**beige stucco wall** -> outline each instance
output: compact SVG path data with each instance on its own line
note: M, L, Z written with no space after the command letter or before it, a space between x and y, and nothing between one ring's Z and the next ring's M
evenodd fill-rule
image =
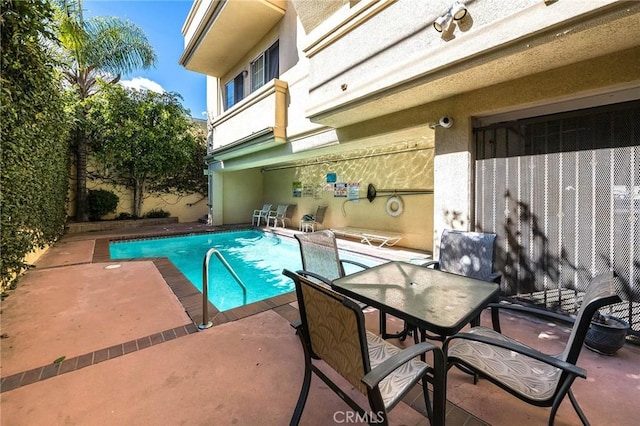
M404 129L419 128L429 122L436 122L444 115L454 118L454 127L447 129L436 127L433 170L420 170L421 158L411 156L405 157L401 166L392 168L416 170L403 176L402 186L410 188L422 186L425 172L433 179L434 197L429 199L429 210L421 210L427 217L412 218L413 210L407 203L411 197L405 197L405 215L407 220L385 217L383 200L372 203L347 203L346 216L342 216L342 201L334 200L331 193L324 193L321 201L310 198L294 199L291 195L291 181L300 180L320 181L329 169L339 167L317 166L297 169L295 174L289 170L275 177L275 172L266 172L265 197L276 203L298 203L294 222L303 214L311 212L320 201L330 203L328 218L330 226L354 225L362 220L359 207L368 206L366 220L375 223L376 228L402 231L408 234L401 244L411 247L437 250L440 232L445 228L474 229L473 216L474 173L473 150L473 119L487 115L536 107L541 108L542 114L554 112L554 104L570 99L577 99L624 88L631 92L640 90L639 67L640 48L634 48L459 95L342 128L337 130L341 146L351 145L355 148L376 139L390 139L389 135L403 134ZM341 167L346 171L344 181L361 181L363 192L370 180L379 188L385 180L385 171L378 170L378 176L349 172L359 168L355 163L347 162ZM424 247L424 241L436 241L435 246ZM409 234L430 235L424 239ZM371 162L379 168L384 162ZM412 140L419 140L417 132Z
M216 172L212 177L214 182L213 187L213 198L214 220L213 224L229 224L250 223L252 214L254 209L260 209L265 201L263 201L263 174L257 169L251 169L242 171L228 172Z
M166 194L156 194L150 195L144 199L142 209L142 215L154 209L161 209L169 212L172 217L177 217L180 222L192 222L197 221L205 216L208 212L206 194L193 194L185 196L175 195L177 194L164 193ZM87 180L87 190L104 189L114 192L119 198L119 202L115 212L107 215L102 218L108 220L114 218L121 212L133 214L133 195L131 190L121 186L117 186L94 180ZM67 213L69 217L75 217L75 180L71 178L69 186L69 201L67 204ZM75 168L71 167L71 176L75 176Z
M250 134L261 130L268 126L274 126L274 109L276 105L270 98L260 103L255 96L260 97L261 88L251 93L250 76L245 79L245 97L236 107L224 112L222 93L226 84L244 70L250 71L252 62L275 42L279 41L279 80L287 84L286 105L286 113L281 118L286 124L286 136L295 138L299 135L323 130L325 126L313 123L305 116L309 89L309 62L302 52L306 37L293 8L288 8L282 20L272 29L218 81L212 78L207 79L207 101L211 119L216 120L213 141L213 148L220 148ZM236 110L245 108L238 120L225 120L225 116L233 116ZM317 138L320 144L326 142L321 138Z
M264 203L297 205L293 220L296 228L301 215L313 212L320 203L329 205L327 227L356 226L402 232L405 236L400 246L436 251L440 234L444 228L473 229L473 118L485 115L543 105L580 97L628 86L640 87L637 61L640 49L632 49L485 88L356 124L336 130L341 150L350 145L353 151L337 154L345 157L386 148L391 144L398 144L400 134L412 143L434 142L435 149L419 154L396 154L384 160L378 158L343 161L326 164L262 172L258 169L246 170L233 189L226 185L224 199L225 223L250 222L250 212ZM372 183L379 188L435 188L435 196L404 196L405 209L401 216L393 218L385 213L386 197L380 197L370 204L367 200L344 203L344 199L334 198L332 192L323 191L320 200L309 197L294 198L291 185L295 181L312 184L323 184L327 172L337 172L339 181L361 183L361 196L365 197L367 184ZM449 129L438 127L428 135L424 130L428 122L436 122L444 115L454 118L454 126ZM331 148L320 151L309 151L309 155L319 154L305 161L309 163L330 156ZM240 175L234 172L225 174L230 182ZM304 145L303 138L294 143Z
M328 1L306 0L291 0L294 6L299 15L299 18L306 32L309 33L324 22L333 14L345 5L352 3L356 3L359 0L338 0Z
M455 27L454 39L444 39L429 24L451 4L442 0L417 8L409 2L379 2L382 11L368 20L355 20L343 28L340 24L349 10L345 3L324 16L333 15L324 23L310 19L306 34L299 25L292 37L293 17L290 9L284 19L245 57L246 64L280 35L281 79L288 83L287 145L228 160L226 166L235 170L250 167L248 172L215 172L222 177L214 179L214 216L222 223L250 222L250 212L265 202L296 204L294 227L302 215L313 212L319 203L328 204L327 227L357 226L398 231L406 235L400 245L429 250L437 247L440 234L444 228L473 229L474 162L473 157L473 120L478 117L538 107L536 115L552 113L555 103L621 89L640 91L640 48L632 41L634 29L620 23L637 25L638 13L621 9L610 0L587 2L558 2L548 5L538 0L468 2L469 18ZM366 196L366 186L410 188L434 187L434 196L404 196L405 212L395 219L385 214L385 196L374 201L346 202L325 190L320 198L292 196L292 182L322 184L328 171L337 173L339 181L361 183L361 196ZM389 147L404 141L409 144L433 142L428 161L419 155L390 155L388 161L373 159L338 161L328 165L298 166L334 155L350 156L356 153ZM446 114L455 120L451 129L438 127L427 134L422 130ZM371 1L353 3L364 10ZM226 78L243 69L240 63ZM605 18L591 20L601 10ZM623 35L608 28L624 29ZM337 32L323 39L334 27ZM217 216L216 203L223 207Z
M220 77L221 89L223 89L225 84L234 78L244 70L250 72L251 68L251 63L268 48L277 41L279 42L280 70L281 76L292 67L298 65L299 56L296 33L298 27L294 10L289 9L285 12L285 16L251 49L225 74ZM250 77L245 79L245 97L251 93L250 81ZM285 38L280 37L281 34L290 34L295 36Z
M292 226L297 227L302 215L313 213L320 204L329 206L324 223L325 228L350 226L399 232L404 236L399 245L425 250L430 250L432 246L432 228L431 213L433 209L433 196L429 194L401 195L405 209L399 216L393 217L386 213L386 203L390 194L380 194L371 203L366 199L368 183L372 183L378 189L433 189L433 151L432 144L424 144L417 147L403 147L407 152L377 155L375 149L357 153L363 158L268 171L264 172L264 200L274 204L274 208L279 204L296 204ZM338 182L360 184L359 197L364 199L349 202L347 198L334 197L334 193L330 186L326 188L326 173L336 173ZM319 193L320 197L311 196L293 197L293 182L300 182L304 185L323 188Z
M338 13L314 32L310 34L306 54L310 58L311 78L308 113L313 121L339 127L439 99L485 87L637 45L639 11L638 6L612 0L597 0L586 2L559 1L549 4L536 0L467 2L468 14L462 21L454 23L451 34L438 33L430 25L452 3L444 1L428 2L418 7L416 1L378 2L375 7L362 8L362 2L349 13Z
M178 217L180 222L192 222L197 221L207 215L206 196L198 194L194 194L183 196L167 193L149 195L143 199L142 212L143 215L152 210L156 210L160 209L169 212L171 217ZM88 182L87 189L103 189L113 191L119 198L119 202L116 212L105 216L104 219L114 219L120 212L132 213L133 209L133 195L131 190L127 188L93 182Z

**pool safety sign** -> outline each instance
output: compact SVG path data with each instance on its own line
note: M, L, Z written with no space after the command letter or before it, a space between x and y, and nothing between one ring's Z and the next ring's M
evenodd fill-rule
M347 191L348 193L348 199L352 201L357 202L359 199L360 184L361 183L358 182L354 183L348 183Z
M302 195L302 182L293 182L292 185L293 197L301 197Z
M347 198L350 200L358 200L359 196L359 192L360 186L359 182L354 183L334 183L334 197L339 198Z
M337 198L346 198L347 196L347 183L335 183L334 186L334 197Z

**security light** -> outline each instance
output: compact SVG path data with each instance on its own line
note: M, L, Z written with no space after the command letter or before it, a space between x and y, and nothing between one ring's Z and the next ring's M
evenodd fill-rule
M466 16L467 12L466 6L458 1L454 1L453 5L452 5L450 10L449 13L453 18L455 20L460 20Z
M436 31L442 32L448 29L454 19L457 21L463 19L467 14L467 9L465 5L457 0L455 0L445 15L441 16L434 21L433 25Z
M447 12L446 14L436 19L433 25L436 31L441 32L442 32L448 28L451 23L453 18L452 18L451 14Z

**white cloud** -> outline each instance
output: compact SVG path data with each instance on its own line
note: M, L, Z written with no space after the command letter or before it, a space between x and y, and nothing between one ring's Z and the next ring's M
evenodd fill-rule
M140 77L135 77L130 80L124 80L120 81L121 85L127 88L141 90L149 90L158 93L164 93L165 91L160 84L146 78Z

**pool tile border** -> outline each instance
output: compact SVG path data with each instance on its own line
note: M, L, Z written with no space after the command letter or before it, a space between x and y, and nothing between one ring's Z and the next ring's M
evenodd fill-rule
M198 332L198 328L193 324L187 324L147 336L71 358L4 377L0 379L0 393L10 391L14 389L48 379L57 376L68 373L106 361L181 337Z

